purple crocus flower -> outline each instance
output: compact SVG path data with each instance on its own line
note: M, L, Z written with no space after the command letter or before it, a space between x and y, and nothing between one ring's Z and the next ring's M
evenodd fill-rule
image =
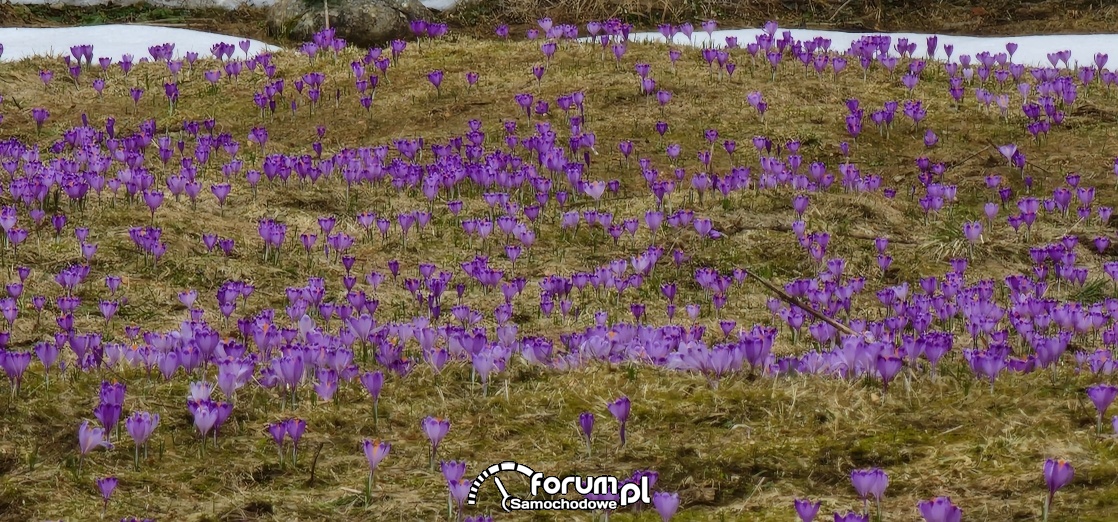
M450 428L450 424L449 420L431 416L427 416L420 424L431 445L430 467L434 470L434 463L437 456L437 452L438 446L448 433Z
M1044 465L1044 477L1048 489L1048 493L1043 508L1043 520L1047 521L1050 510L1051 503L1057 491L1072 481L1074 474L1074 468L1068 461L1061 459L1047 459Z
M429 72L427 76L428 81L436 88L437 92L437 96L441 96L441 85L443 78L444 74L442 70L434 70Z
M387 442L379 440L373 440L365 439L363 442L363 450L370 469L368 478L366 484L366 504L371 500L371 492L374 474L377 468L391 450L391 445Z
M44 108L33 108L31 111L31 115L34 122L36 126L36 131L37 133L41 132L42 127L46 120L49 118L50 114L48 110Z
M879 506L882 497L889 481L888 475L882 470L877 468L855 470L851 472L851 478L853 486L864 504L863 512L868 514L868 509L866 506L869 496L873 496L876 502Z
M445 480L447 481L450 488L450 493L448 499L448 513L453 514L453 506L456 501L460 510L463 501L464 501L469 490L470 481L463 480L466 470L466 462L462 461L442 461L440 464L440 469ZM461 483L465 483L465 491L459 491L455 489Z
M619 430L621 447L624 447L626 442L626 428L630 413L631 407L631 401L627 396L623 396L608 404L608 409L613 416L617 419L620 425Z
M463 505L469 494L472 482L462 478L447 481L449 492L450 500L457 505L460 514L462 511Z
M455 481L463 478L466 470L466 461L442 461L440 464L440 470L447 481Z
M883 387L883 395L887 393L888 385L900 372L903 368L903 359L895 354L882 354L877 357L875 369L882 379Z
M277 447L280 459L280 464L282 467L284 454L283 453L283 443L287 434L287 426L286 422L279 422L275 423L271 423L267 425L267 429Z
M328 368L319 368L316 372L316 382L314 386L314 390L320 399L324 401L329 401L335 398L338 387L338 375L335 370ZM303 317L310 319L307 315Z
M293 465L297 463L297 452L298 444L306 428L306 421L296 418L289 419L284 423L286 432L293 442L292 461Z
M211 192L218 201L220 210L223 212L224 203L231 191L231 185L228 183L220 183L216 184L211 184Z
M579 416L579 427L587 446L588 458L591 453L592 434L595 418L592 412L582 412Z
M44 341L36 344L34 348L35 353L44 367L47 381L49 382L49 370L58 360L60 353L58 345L52 342Z
M219 408L217 403L207 399L202 401L188 400L188 407L193 418L194 427L199 431L202 439L201 451L204 452L206 437L218 424L219 412Z
M106 434L114 429L119 422L122 409L122 405L109 402L102 401L93 411L94 415L106 430Z
M95 480L103 500L103 514L107 507L111 496L118 484L118 479L115 477L106 477Z
M678 493L657 492L652 495L652 502L654 507L661 518L662 522L668 522L675 514L678 510L680 502Z
M30 352L7 352L0 348L0 367L7 376L11 383L13 396L18 396L20 391L23 375L29 366L32 360L32 356Z
M125 429L134 440L135 450L134 463L138 470L139 464L139 453L141 446L144 447L145 457L147 450L147 443L159 423L160 419L159 415L146 412L135 412L125 420Z
M821 502L812 503L809 499L795 499L794 502L795 511L802 522L813 522L819 511L821 506Z
M360 381L372 398L374 403L374 420L375 426L379 423L378 408L379 396L383 387L385 376L380 370L375 372L366 372L360 377Z
M920 513L926 522L961 522L963 511L953 504L949 497L938 497L931 500L920 501L917 506Z
M1098 384L1087 388L1086 392L1088 397L1097 409L1097 431L1101 434L1102 419L1107 409L1114 401L1118 394L1118 386L1107 384Z
M113 445L109 442L105 429L98 427L94 427L87 421L83 421L78 430L79 456L79 474L84 457L98 447L103 447L107 449L112 449Z

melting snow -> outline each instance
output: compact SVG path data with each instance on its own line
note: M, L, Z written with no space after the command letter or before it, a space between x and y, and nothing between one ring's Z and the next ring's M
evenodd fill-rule
M181 56L189 50L205 56L216 42L237 43L244 38L185 29L134 25L101 25L63 28L0 28L0 42L4 47L0 60L15 60L34 55L68 55L70 46L93 43L95 57L110 56L116 61L124 54L132 54L136 60L148 56L147 47L170 42L174 43L176 55ZM1006 43L1013 42L1019 45L1012 58L1014 63L1049 66L1048 53L1071 50L1071 64L1090 65L1096 52L1118 54L1118 34L1095 34L1091 35L1052 35L985 37L938 35L937 58L944 58L943 45L954 45L953 57L985 51L993 53L1006 52ZM867 34L888 34L895 42L901 37L918 44L914 57L927 57L926 39L932 35L912 33L856 33L803 29L791 29L792 37L798 40L808 40L820 37L832 40L830 50L841 51L848 49L851 43ZM712 40L704 31L696 30L690 40L682 34L677 34L672 42L677 45L703 45L713 41L718 46L724 45L727 37L737 37L741 46L754 41L761 29L715 30ZM664 42L665 38L659 33L632 33L629 38L634 41ZM457 0L423 0L424 5L437 10L452 8ZM276 51L276 47L253 40L249 52Z
M0 28L0 44L4 45L0 60L12 61L35 55L47 55L54 56L69 55L71 46L93 44L93 58L110 57L116 62L125 54L132 54L136 62L145 57L150 58L147 47L174 42L176 56L182 56L190 50L202 56L210 56L209 51L214 44L223 42L235 45L245 38L184 29L135 25L100 25L92 26L57 28ZM253 40L248 53L254 55L263 51L276 51L276 47ZM235 56L244 56L239 47Z
M264 7L273 4L275 0L146 0L146 3L154 6L184 8L205 8L214 7L228 9L235 9L243 5ZM106 5L110 3L106 0L13 0L12 4L51 5L60 4L64 6L87 6ZM430 9L439 10L446 10L457 4L459 0L421 0L422 4ZM118 5L132 5L145 0L113 0L112 3Z
M421 3L427 8L439 11L445 11L454 7L460 0L421 0Z
M1019 45L1012 57L1012 62L1038 66L1050 66L1047 54L1067 50L1072 51L1070 63L1074 66L1076 62L1084 66L1093 66L1093 55L1100 52L1118 55L1118 34L1094 34L1090 35L1044 35L992 37L937 35L939 44L935 57L941 59L946 58L942 47L946 44L954 46L952 57L956 58L963 54L974 56L977 52L1006 53L1006 43L1013 42ZM817 37L831 39L830 50L842 52L850 48L851 43L866 35L883 34L891 36L894 45L899 38L905 38L918 45L914 57L927 58L926 40L932 34L904 33L858 33L803 29L790 29L794 40L811 40ZM760 28L759 29L719 30L713 32L713 41L716 46L724 45L727 37L737 37L740 47L755 41L755 37L763 32ZM682 34L676 34L672 42L677 45L707 45L712 39L696 25L691 41ZM631 33L630 40L664 42L664 36L655 32L643 33ZM775 37L780 38L786 29L779 29Z

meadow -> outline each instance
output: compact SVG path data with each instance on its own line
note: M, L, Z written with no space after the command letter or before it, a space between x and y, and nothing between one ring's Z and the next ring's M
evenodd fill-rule
M440 24L415 22L415 38L368 50L347 46L328 31L294 49L260 55L233 39L207 56L177 54L171 42L129 59L99 58L95 41L62 57L38 57L0 64L0 260L6 280L0 365L10 384L0 424L0 520L573 520L960 520L1110 520L1118 505L1118 419L1113 419L1118 265L1112 206L1118 203L1115 74L1103 54L1071 57L1055 48L1046 65L1015 64L1010 47L972 56L953 54L936 42L867 37L839 50L821 38L793 42L772 22L750 38L705 48L626 42L630 28L616 20L573 26L542 20L528 32L498 26L490 38L459 35ZM504 513L492 482L481 488L476 507L463 502L471 482L485 467L512 460L552 475L606 475L652 482L653 504L591 513ZM525 497L528 481L502 474L510 491ZM697 22L663 32L714 30L714 22ZM914 59L916 48L937 50L933 59Z

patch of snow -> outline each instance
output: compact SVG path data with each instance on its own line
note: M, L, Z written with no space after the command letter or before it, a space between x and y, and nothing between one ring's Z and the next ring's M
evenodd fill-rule
M1046 55L1060 51L1071 50L1071 65L1093 66L1093 57L1095 53L1112 51L1118 54L1118 34L1087 34L1083 35L1040 35L997 37L938 35L938 48L934 57L942 60L946 56L942 48L946 44L954 46L953 59L964 54L974 56L977 52L1006 53L1006 44L1012 42L1019 45L1012 57L1014 63L1037 66L1051 66ZM917 44L915 58L927 58L926 39L933 34L909 33L858 33L804 29L790 29L794 40L804 41L820 37L832 40L830 50L841 52L849 49L851 43L864 36L881 34L891 36L894 44L901 37ZM713 31L713 39L696 27L691 40L681 33L675 35L672 43L683 46L690 45L699 46L713 42L717 46L724 46L727 37L737 37L740 47L755 41L755 37L764 32L758 29L722 30ZM664 36L655 32L630 34L631 41L666 42ZM786 29L777 30L776 38L780 38Z
M153 6L183 8L214 8L235 9L244 5L259 7L266 7L272 5L276 0L123 0L112 0L112 5L132 5L143 2ZM110 0L10 0L14 4L37 5L56 5L82 7L110 4ZM420 0L425 7L439 11L446 11L458 4L459 0Z
M35 55L68 55L70 46L93 43L95 58L109 56L118 61L123 54L132 54L137 60L148 55L147 47L174 42L176 57L191 50L205 56L213 45L220 42L236 44L244 38L185 29L137 25L100 25L62 28L0 28L0 42L4 47L0 60L11 61ZM1006 53L1006 44L1012 42L1019 45L1012 57L1012 62L1038 66L1049 66L1048 54L1060 51L1071 51L1070 63L1091 66L1095 52L1118 52L1118 34L1093 34L1089 35L1040 35L997 37L939 35L935 58L945 58L944 45L954 45L953 58L965 54L973 56L978 52ZM844 51L859 38L870 35L889 35L894 43L902 37L917 44L915 58L927 58L926 40L931 34L909 33L858 33L802 29L790 29L793 38L802 41L819 37L831 40L831 51ZM736 37L742 47L764 32L759 29L715 30L712 37L701 31L693 32L691 40L681 33L674 36L673 44L683 46L724 45L727 37ZM657 32L631 33L630 40L636 42L665 42L664 36ZM422 0L425 6L439 10L452 8L459 0ZM249 54L278 49L253 39ZM232 5L240 0L204 0ZM89 3L71 5L91 5L101 0L68 0ZM255 2L269 2L273 0L248 0ZM780 29L777 36L783 35L785 29Z
M93 58L110 57L116 62L125 54L131 54L137 60L149 56L148 47L174 42L175 57L182 57L186 52L193 51L209 58L211 49L215 43L227 43L236 45L245 38L178 28L173 28L137 25L98 25L92 26L57 28L0 28L0 44L4 45L0 60L12 61L36 55L51 56L69 55L71 46L93 44ZM276 47L253 39L248 54L253 55L266 51L276 51ZM243 57L244 53L238 47L234 57Z
M82 7L89 6L107 5L111 3L115 5L133 5L143 2L149 5L161 7L188 8L215 8L234 9L243 5L258 6L267 6L272 4L275 0L111 0L54 0L11 0L11 4L40 5L56 5Z
M429 9L440 11L446 11L458 4L459 0L420 0L422 4Z

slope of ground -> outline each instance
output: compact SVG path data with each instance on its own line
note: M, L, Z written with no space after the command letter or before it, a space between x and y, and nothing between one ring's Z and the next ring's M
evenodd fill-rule
M1001 376L994 387L974 378L958 351L969 342L963 334L937 377L907 371L883 397L877 380L795 376L776 379L743 372L714 385L701 376L635 364L597 364L567 372L541 370L516 359L484 391L461 361L436 374L423 362L407 378L389 377L375 420L371 401L357 382L343 383L336 404L315 402L307 385L295 404L253 384L237 396L234 414L204 454L184 401L190 379L180 374L170 384L135 367L55 374L47 381L35 362L19 395L5 403L0 431L0 520L87 519L101 507L92 478L114 474L122 480L106 517L152 516L160 520L433 520L446 516L446 482L427 466L428 447L419 423L428 415L448 416L453 424L439 456L469 461L468 477L490 464L512 458L560 473L628 473L641 468L659 471L658 488L681 493L684 520L791 520L793 496L821 499L825 512L862 508L848 481L852 469L879 465L892 477L882 505L888 520L914 520L917 500L948 494L975 520L1036 520L1045 490L1040 467L1047 456L1069 458L1077 467L1076 479L1057 495L1051 520L1111 521L1118 495L1118 450L1112 438L1095 434L1095 412L1082 390L1102 378L1071 368ZM748 164L760 176L754 136L766 136L777 145L798 139L805 165L821 160L834 173L842 159L839 142L850 142L852 161L899 191L895 198L838 189L810 195L809 230L831 232L830 256L845 258L849 274L867 277L867 293L856 302L856 315L881 317L873 291L947 272L947 259L972 255L968 281L1030 271L1029 247L1080 235L1079 262L1093 274L1084 287L1055 286L1049 295L1087 303L1113 295L1100 269L1116 252L1093 253L1089 239L1115 233L1110 223L1046 213L1027 240L999 219L970 251L961 231L991 196L985 176L997 173L1020 194L1025 191L1022 178L990 144L1016 143L1028 156L1037 194L1049 194L1072 171L1098 190L1094 205L1117 205L1112 166L1118 140L1113 131L1118 100L1105 86L1084 87L1061 125L1040 141L1031 140L1018 109L1005 116L975 102L972 84L958 107L946 95L948 80L942 64L930 64L912 92L879 66L864 79L854 65L835 80L786 61L776 72L738 49L734 76L712 71L694 48L672 65L666 45L631 45L620 61L595 46L565 43L546 61L537 42L480 40L452 34L448 39L411 44L381 82L369 112L360 107L350 69L365 50L347 49L341 56L276 54L277 75L290 83L278 111L262 116L252 97L267 81L255 72L211 86L201 74L220 65L206 58L184 73L173 115L162 86L170 74L162 63L139 64L127 75L111 67L103 98L53 60L27 60L0 68L4 118L0 136L48 147L85 116L100 129L114 115L118 134L134 133L144 119L157 118L158 135L192 142L182 122L216 118L216 130L240 141L245 170L261 167L262 153L246 139L254 127L268 127L267 153L310 154L320 125L324 153L422 136L429 147L465 133L471 120L481 120L488 149L503 146L502 120L516 120L523 138L534 124L513 101L522 92L552 103L545 121L566 133L558 96L580 90L586 93L585 127L598 137L587 178L622 182L599 203L575 197L572 208L609 210L619 218L641 217L656 206L635 163L642 156L670 176L665 145L681 144L680 164L690 175L703 169L695 154L709 149L707 128L740 144L735 157L715 148L711 172ZM82 205L50 207L71 219L60 239L21 210L19 220L33 235L18 250L4 249L4 267L32 266L27 294L62 295L51 275L81 258L73 227L88 226L99 247L74 325L118 342L127 323L166 332L188 317L177 293L194 288L222 336L237 336L235 321L221 322L213 298L226 279L250 280L256 289L234 318L273 308L282 322L286 288L305 285L309 276L324 276L332 298L343 299L341 264L300 246L297 235L317 230L319 216L336 215L359 240L352 250L360 275L399 260L403 274L375 291L381 321L407 321L420 312L402 280L427 261L452 271L479 253L530 283L514 308L520 334L552 337L589 327L598 308L619 321L631 316L629 303L647 303L649 323L667 322L660 282L679 281L679 303L702 303L700 322L714 338L724 317L742 326L771 321L765 289L747 280L731 290L723 313L710 311L709 296L693 282L696 268L743 268L783 283L818 270L791 233L793 191L787 188L700 197L681 184L670 204L709 217L726 238L715 241L683 229L611 240L601 228L562 231L557 210L549 207L537 227L538 244L513 264L504 257L506 238L468 239L443 199L431 204L418 189L381 184L349 190L338 176L322 181L263 182L253 191L239 175L223 208L208 193L209 185L223 180L218 161L199 171L206 188L198 204L170 197L154 215L136 198L92 196ZM568 275L642 253L652 242L665 247L665 258L642 287L627 294L584 292L575 305L585 313L566 320L539 314L537 280L550 273ZM138 471L127 435L114 436L118 449L94 452L78 466L76 427L90 417L101 379L128 382L127 411L160 411L164 418ZM917 127L899 114L891 133L879 132L869 124L856 141L846 131L847 100L856 98L869 113L887 101L922 100L929 116ZM959 202L938 215L924 216L909 189L917 185L915 159L925 156L946 166L943 182L958 185ZM407 237L364 238L352 219L361 210L389 216L431 208L433 222ZM281 468L264 424L295 416L308 421L298 463ZM389 440L394 448L377 473L370 507L362 494L367 470L359 442L365 437ZM8 347L25 349L55 331L53 312L38 319L24 309ZM280 218L290 226L281 261L264 260L256 219ZM156 264L137 250L127 231L146 224L161 227L169 250ZM96 302L107 297L101 281L110 274L123 275L126 303L111 324L103 324ZM650 63L658 88L675 93L665 108L638 91L637 63ZM604 404L624 394L633 400L624 448ZM314 109L292 84L308 72L325 72L324 96ZM574 426L582 410L598 416L593 454L586 457ZM503 301L499 292L469 287L464 302L487 314ZM463 188L464 216L489 216L481 188ZM206 232L236 241L231 257L206 252L201 237ZM895 267L881 274L872 240L888 235ZM782 332L774 350L781 355L805 352L812 344ZM637 152L626 162L616 148L620 140L633 140ZM769 107L762 118L746 99L761 92ZM149 149L149 165L162 188L167 176ZM51 115L39 131L31 109L46 108ZM438 92L427 79L433 69L446 73ZM679 267L667 260L677 248L690 256ZM616 514L614 519L652 520L646 512ZM481 506L494 511L496 491L487 490ZM671 123L664 139L653 128L660 119ZM1068 351L1095 347L1095 333ZM940 137L932 149L923 142L928 128ZM465 73L478 72L477 86L466 88ZM56 72L49 86L40 80L42 69ZM128 96L132 88L146 89L138 103ZM547 62L539 82L529 71Z

